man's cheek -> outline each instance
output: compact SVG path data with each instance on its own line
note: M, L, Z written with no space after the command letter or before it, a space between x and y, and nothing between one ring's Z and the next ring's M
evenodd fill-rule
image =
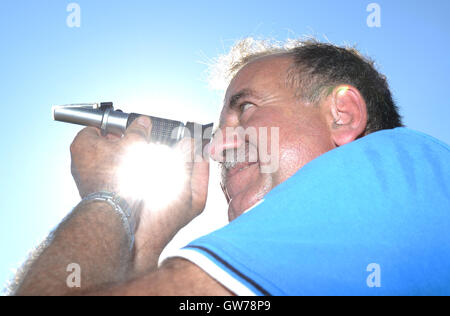
M261 171L261 173L266 174L270 174L275 173L278 171L280 164L280 148L279 127L270 127L270 137L267 129L260 129L259 138L259 156Z

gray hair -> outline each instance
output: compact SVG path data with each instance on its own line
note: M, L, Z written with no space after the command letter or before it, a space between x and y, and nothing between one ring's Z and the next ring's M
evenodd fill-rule
M260 40L249 37L239 41L233 46L228 54L221 55L215 59L209 70L209 83L211 88L224 91L237 72L250 62L261 57L279 54L284 54L293 58L293 62L286 76L286 83L295 88L297 97L308 103L315 104L332 91L335 87L345 84L356 87L366 101L368 116L368 120L366 132L369 133L384 129L390 129L403 126L397 107L394 102L385 76L378 72L373 61L359 53L354 47L342 47L327 43L320 42L312 38L300 39L288 39L283 42L275 40Z
M208 82L211 89L224 91L238 71L250 62L258 58L283 53L288 53L294 48L302 45L302 41L297 39L289 39L284 42L271 39L256 39L252 37L248 37L238 41L233 45L228 53L220 55L209 64L208 77Z

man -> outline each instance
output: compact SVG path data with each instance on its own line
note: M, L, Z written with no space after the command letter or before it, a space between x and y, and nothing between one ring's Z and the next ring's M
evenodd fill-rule
M230 53L245 52L231 64L231 81L227 90L219 128L210 147L211 157L223 164L222 187L229 203L230 224L221 230L194 242L158 267L158 259L163 249L177 232L203 211L206 202L209 167L207 159L187 164L189 178L180 196L165 207L164 211L154 211L150 202L142 207L130 196L121 196L129 208L112 194L119 192L116 174L120 158L129 145L148 141L152 123L143 117L134 122L123 138L103 137L95 128L85 128L71 145L73 174L83 200L63 222L24 270L15 293L20 295L84 294L89 295L254 295L345 294L411 294L448 293L449 259L448 238L443 234L450 225L448 213L449 187L448 147L401 128L402 123L384 77L377 72L371 63L353 50L315 42L294 43L293 48L268 47L267 43L246 39L238 44ZM78 263L82 272L82 288L69 288L66 283L69 263ZM264 146L259 138L238 132L240 128L252 128L259 134L265 129L275 127L278 137L266 137ZM277 169L262 172L268 162L262 154L263 147L276 148ZM192 159L191 141L185 140L180 145ZM380 279L383 270L383 280L390 282L385 291L367 292L374 288L383 289ZM235 152L244 147L245 160L237 160ZM404 276L413 271L422 271L414 280ZM253 149L257 151L256 159L248 159ZM408 260L418 267L404 267ZM420 222L410 220L410 215L419 218Z

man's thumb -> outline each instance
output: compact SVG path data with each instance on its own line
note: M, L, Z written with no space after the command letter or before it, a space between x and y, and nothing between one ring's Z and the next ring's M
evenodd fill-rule
M134 120L125 132L125 137L129 138L133 138L138 137L145 139L146 142L150 141L152 125L151 119L145 116L141 116Z

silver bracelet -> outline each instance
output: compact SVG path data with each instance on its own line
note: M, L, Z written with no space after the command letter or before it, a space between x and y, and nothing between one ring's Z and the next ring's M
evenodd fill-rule
M123 225L128 236L130 241L130 250L132 250L134 243L134 238L135 234L136 224L135 212L131 209L126 200L122 198L118 195L114 193L103 191L90 194L81 201L78 206L85 204L94 202L99 201L108 203L115 211L121 218Z

